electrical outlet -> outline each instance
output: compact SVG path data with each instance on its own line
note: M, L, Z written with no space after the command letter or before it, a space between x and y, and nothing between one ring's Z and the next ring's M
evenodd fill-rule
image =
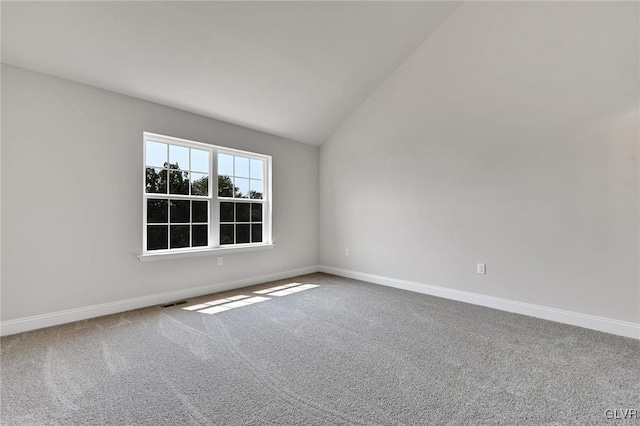
M223 264L223 257L218 257L217 260L217 264L218 266L222 266Z
M345 251L345 256L347 256L347 258L350 254L350 252L349 248L346 248Z
M486 264L482 263L478 263L477 266L477 273L480 274L486 274Z

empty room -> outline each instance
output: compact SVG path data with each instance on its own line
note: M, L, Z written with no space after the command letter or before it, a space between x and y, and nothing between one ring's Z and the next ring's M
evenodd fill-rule
M636 1L325 1L1 1L0 425L640 425L640 2Z

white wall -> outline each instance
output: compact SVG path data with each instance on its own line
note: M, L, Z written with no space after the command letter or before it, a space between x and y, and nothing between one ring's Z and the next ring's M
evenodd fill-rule
M1 160L2 230L2 321L127 299L274 274L321 264L626 321L640 323L640 236L638 80L638 3L550 3L464 3L356 112L320 149L320 184L316 148L154 104L5 65L2 69L2 156ZM139 263L135 256L141 249L141 210L140 175L143 130L273 155L275 250L226 255L224 267L216 267L214 257ZM487 262L487 276L475 275L476 262Z
M320 149L321 263L329 266L626 321L640 323L638 143L639 61L638 3L578 2L473 2L462 5L351 117ZM475 274L477 262L487 263L487 275Z
M2 321L133 298L261 276L316 265L318 256L318 149L313 147L136 99L9 66L2 65ZM273 234L276 247L272 250L224 255L224 266L218 268L215 256L140 263L136 257L141 251L142 229L142 196L140 182L142 170L142 131L153 132L267 154L273 156Z

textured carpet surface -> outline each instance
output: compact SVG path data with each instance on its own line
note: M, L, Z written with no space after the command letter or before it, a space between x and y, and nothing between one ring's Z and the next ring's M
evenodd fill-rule
M640 424L640 420L607 420L606 409L640 409L640 342L629 339L433 297L322 274L312 275L191 300L189 304L167 308L154 307L1 338L1 419L3 425L352 425L434 425L491 424L519 425L600 424ZM270 300L213 314L184 310L189 306L233 295L257 296L252 292L290 282L312 283L320 286L281 296L262 295Z

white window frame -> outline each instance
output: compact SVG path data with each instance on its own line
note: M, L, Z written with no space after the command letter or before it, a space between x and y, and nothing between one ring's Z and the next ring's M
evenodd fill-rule
M143 212L142 224L143 228L142 237L142 254L138 256L140 261L197 256L226 252L241 252L273 248L272 233L272 160L271 156L200 142L147 132L143 132L142 196ZM146 141L158 142L165 144L197 149L209 152L209 196L197 196L191 195L146 193ZM209 246L151 250L147 250L147 201L150 198L194 200L209 200L208 235ZM263 199L218 197L218 154L225 154L263 161ZM262 243L240 243L220 245L220 202L236 202L259 203L263 204L262 231ZM170 235L170 223L168 230Z

